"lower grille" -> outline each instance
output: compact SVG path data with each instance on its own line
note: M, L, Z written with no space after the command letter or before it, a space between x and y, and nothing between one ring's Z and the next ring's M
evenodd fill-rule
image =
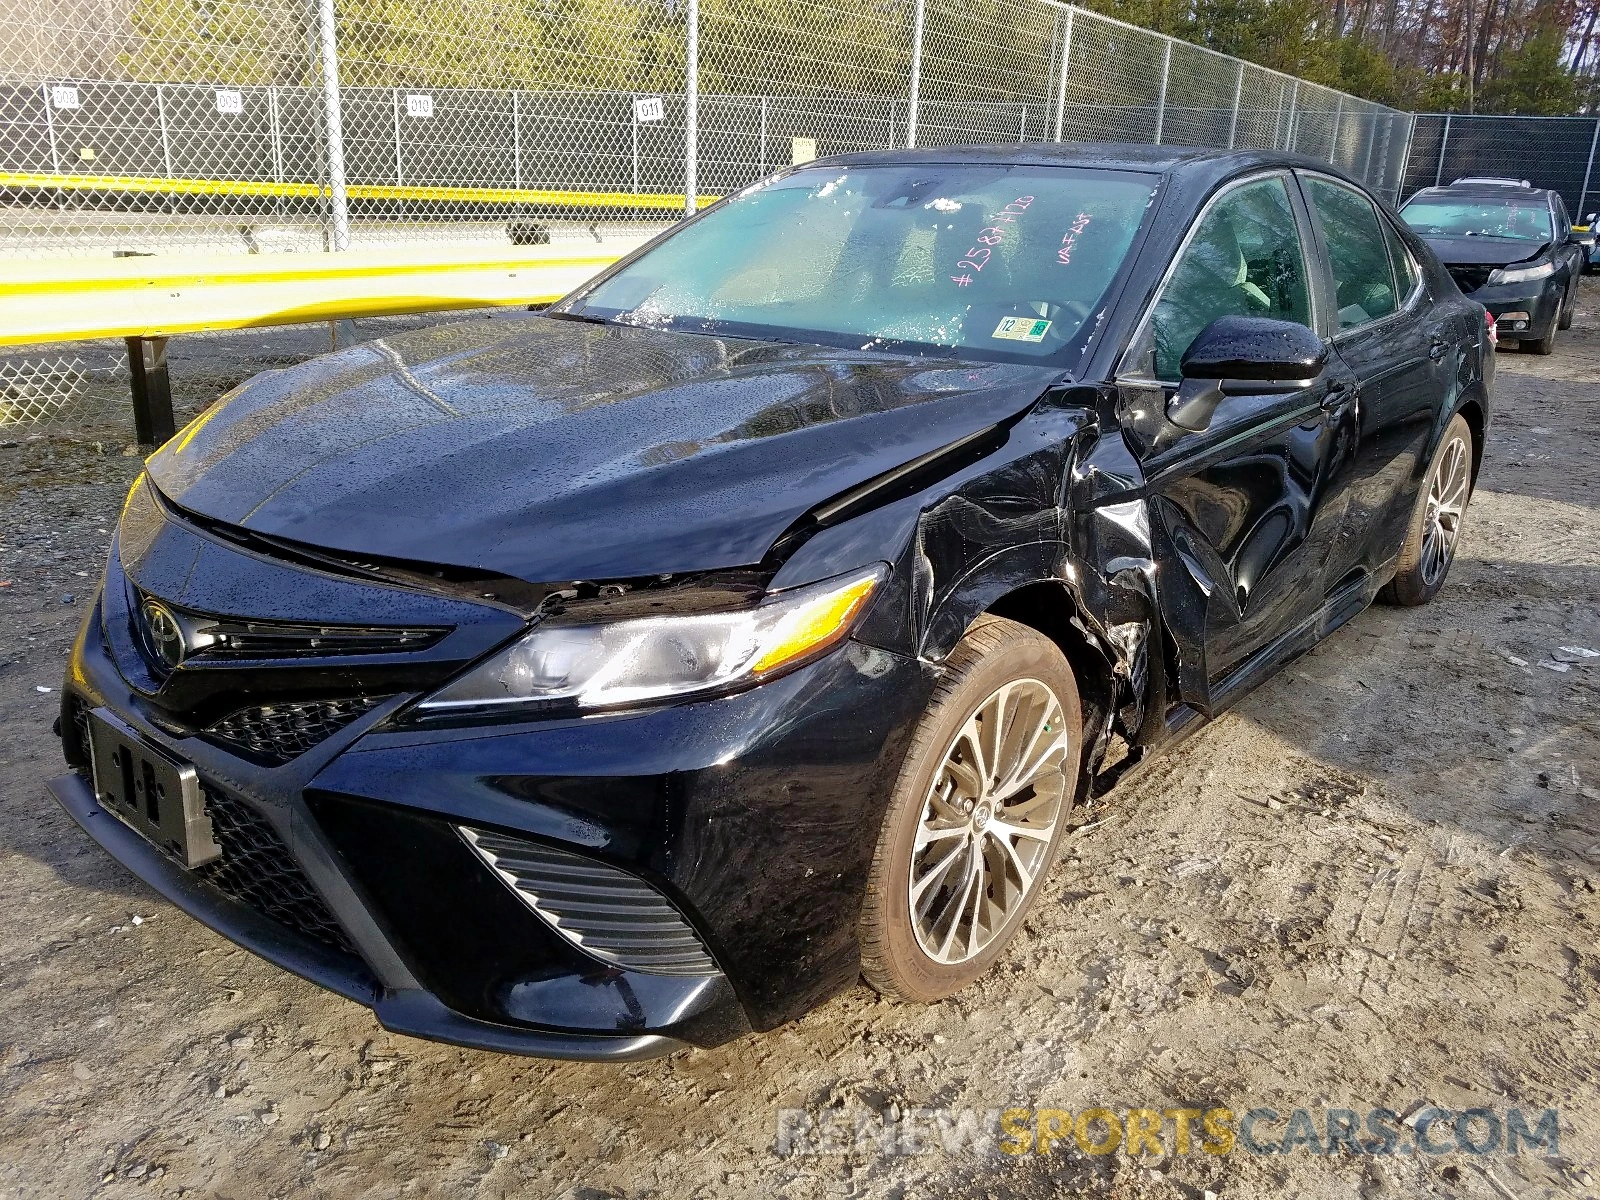
M1469 294L1484 286L1495 268L1488 265L1449 265L1447 270L1464 294Z
M337 731L383 702L388 697L356 697L264 705L241 709L216 722L205 731L208 738L246 752L256 759L273 764L284 763L312 748Z
M581 856L519 839L472 828L458 827L462 836L484 862L511 886L516 895L572 944L604 962L635 971L676 976L710 976L719 973L702 942L678 911L652 887L629 873Z
M359 953L270 824L247 804L202 781L207 811L211 819L215 838L222 850L221 858L196 870L195 875L213 888L298 933L356 958Z

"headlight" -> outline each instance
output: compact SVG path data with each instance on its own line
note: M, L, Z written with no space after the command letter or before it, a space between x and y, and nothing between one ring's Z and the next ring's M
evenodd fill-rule
M752 607L732 612L629 619L593 624L543 624L418 704L418 711L435 714L463 708L498 708L562 701L584 709L610 708L764 680L818 657L844 639L864 613L871 595L888 573L880 563L872 569L773 594Z
M1547 278L1555 272L1557 266L1552 260L1531 266L1514 268L1507 267L1494 270L1487 280L1488 285L1519 283Z

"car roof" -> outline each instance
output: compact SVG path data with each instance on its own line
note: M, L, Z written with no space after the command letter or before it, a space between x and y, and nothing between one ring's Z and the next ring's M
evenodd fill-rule
M1256 167L1279 166L1315 169L1348 179L1346 173L1327 161L1296 153L1256 149L1227 150L1204 147L1105 142L964 145L855 152L816 159L805 166L979 163L1031 166L1058 166L1163 173L1194 166L1223 174Z
M1485 183L1458 181L1449 186L1422 188L1406 200L1406 205L1418 199L1441 200L1511 201L1538 198L1548 203L1553 190L1494 183Z

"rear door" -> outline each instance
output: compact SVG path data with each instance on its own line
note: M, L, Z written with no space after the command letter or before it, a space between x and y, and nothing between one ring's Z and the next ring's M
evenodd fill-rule
M1465 347L1461 331L1448 307L1434 306L1423 285L1420 270L1386 219L1362 191L1329 176L1303 170L1298 175L1314 222L1321 277L1333 318L1332 349L1357 379L1357 398L1346 418L1355 449L1346 509L1327 564L1327 587L1330 594L1344 587L1357 588L1400 550L1433 418L1460 366Z
M1355 397L1351 379L1337 359L1309 386L1285 394L1227 397L1204 431L1184 431L1165 420L1165 405L1177 388L1181 356L1198 333L1221 315L1254 315L1319 326L1306 216L1288 171L1275 171L1239 180L1220 191L1202 211L1135 337L1119 375L1122 425L1139 455L1153 514L1178 554L1158 580L1168 624L1180 646L1180 688L1184 702L1209 711L1256 653L1302 625L1322 602L1325 558L1338 525L1342 479L1350 447L1340 439L1341 412Z

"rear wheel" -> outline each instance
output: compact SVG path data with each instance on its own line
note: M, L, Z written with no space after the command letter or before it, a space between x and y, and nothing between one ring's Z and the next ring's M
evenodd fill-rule
M866 892L859 928L863 976L885 995L922 1004L944 999L974 981L997 960L1036 898L1054 858L1075 793L1081 754L1081 709L1073 671L1056 645L1033 629L998 617L984 617L974 624L947 660L947 674L921 719L883 821Z
M1464 417L1458 414L1452 418L1437 449L1417 501L1399 557L1396 574L1380 596L1391 603L1415 607L1432 599L1441 587L1452 562L1472 484L1472 433Z

